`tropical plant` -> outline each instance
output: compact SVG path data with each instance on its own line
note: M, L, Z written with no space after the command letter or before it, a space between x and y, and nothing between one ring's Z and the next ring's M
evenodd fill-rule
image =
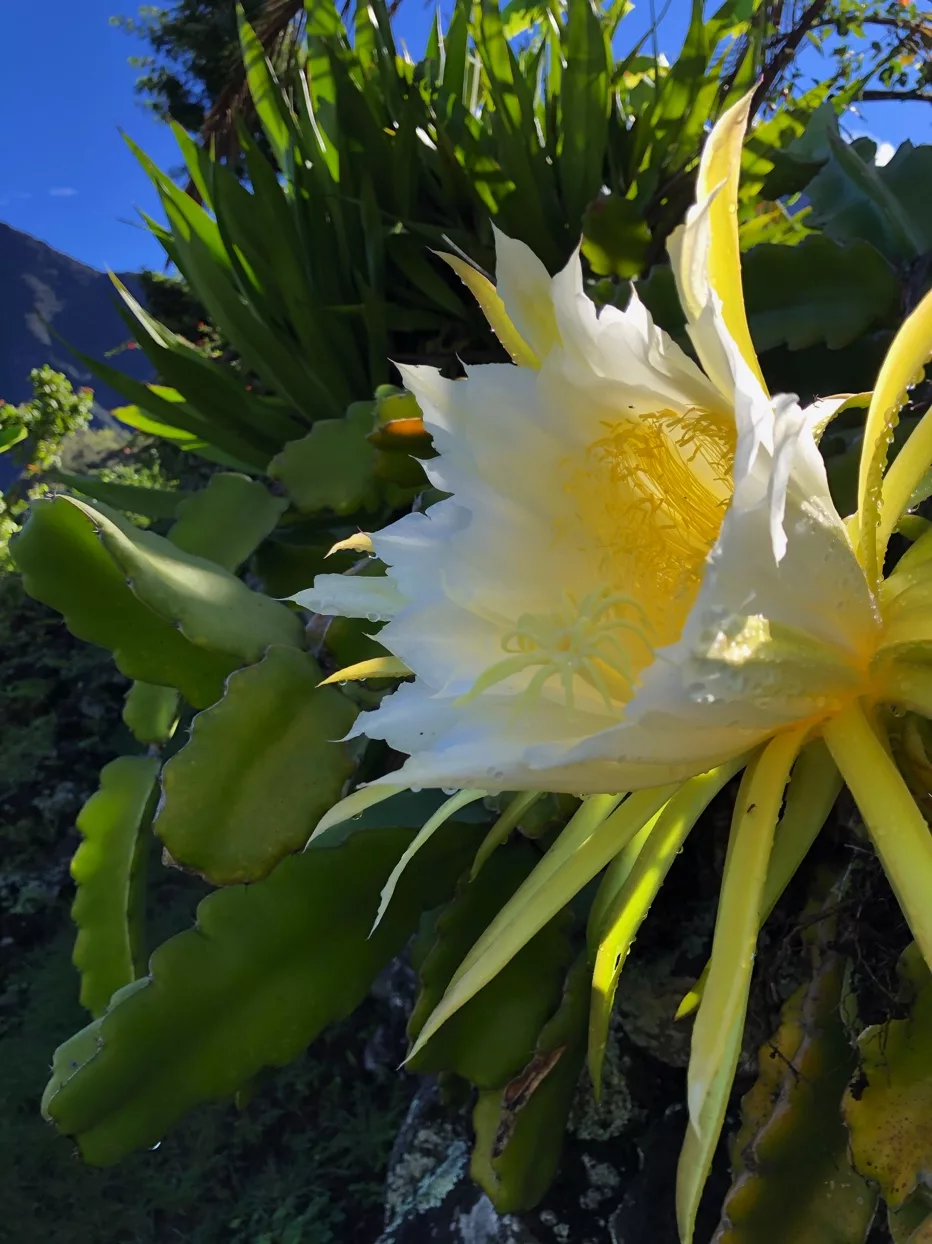
M870 71L870 98L925 98L928 85L929 13L916 4L890 0L819 0L809 4L781 2L746 6L745 17L754 11L753 37L760 42L766 82L763 97L785 84L795 91L804 75L798 52L815 44L823 51L829 76L838 87ZM256 130L256 121L239 58L233 2L229 0L176 0L176 4L156 9L144 5L137 18L115 19L124 29L148 43L150 54L133 60L141 70L136 89L154 110L210 137L228 135L240 120ZM300 53L305 6L303 0L253 0L244 7L261 43L278 70L287 71L288 58ZM511 36L547 26L549 6L522 2L506 6L508 29ZM664 36L662 17L654 31L655 43Z
M250 85L276 167L244 136L249 186L178 131L200 203L152 168L170 223L152 226L237 357L228 364L167 329L124 293L128 319L163 382L149 388L96 365L135 402L121 417L223 467L200 491L152 490L75 477L77 497L40 498L12 548L28 591L60 612L73 633L109 649L132 685L123 715L138 752L111 762L79 820L75 958L91 1023L57 1051L44 1109L93 1164L151 1144L191 1105L232 1095L267 1066L282 1065L363 999L374 977L419 928L421 995L411 1019L412 1067L455 1074L477 1089L474 1173L501 1209L534 1205L557 1168L563 1125L587 1051L596 1083L617 976L635 931L685 837L712 798L743 768L710 970L684 1008L699 1005L679 1211L686 1240L722 1122L740 1043L756 933L828 816L845 772L921 946L927 950L928 827L881 739L887 701L906 709L890 744L913 790L929 799L922 605L927 539L902 513L925 488L927 425L906 412L912 435L882 480L895 418L927 345L921 147L901 153L913 171L897 181L841 142L821 89L791 101L740 144L749 101L724 113L697 169L697 148L719 92L725 35L747 33L731 4L691 31L707 73L610 71L604 15L577 0L546 40L515 52L492 5L471 26L461 5L417 67L394 54L377 4L360 9L352 43L331 8L309 14L307 71L283 94L243 24ZM703 610L720 565L742 601L770 571L776 587L735 633L709 614L711 643L687 658L690 687L672 706L698 725L636 733L644 750L630 766L566 756L566 739L597 740L698 600ZM870 375L864 335L890 333L911 312L886 354L863 434L865 396L810 409L764 395L799 353L826 366L850 344L845 376ZM151 835L171 862L217 887L199 906L197 927L164 943L146 964L141 916ZM653 304L665 277L658 258L698 184L699 201L672 245L686 325L707 376L651 325L641 302L606 309L624 276L654 270L638 287ZM847 452L861 435L857 530L848 543L811 438L816 413ZM456 359L476 324L462 294L422 252L431 243L484 259L488 210L499 220L497 285L460 254L446 259L492 323L459 381ZM877 548L876 525L918 539L894 568ZM538 529L570 537L584 512L573 555L554 567ZM641 556L629 585L607 592L604 568L616 556ZM746 555L709 554L725 515L727 535L757 540ZM570 257L581 219L596 283ZM388 386L387 350L408 366L409 391ZM625 401L642 416L629 444L614 423ZM870 664L871 723L855 706ZM593 411L610 424L587 454ZM548 453L579 467L561 483ZM335 571L302 596L330 553ZM151 516L142 532L119 511ZM804 537L816 560L798 565Z

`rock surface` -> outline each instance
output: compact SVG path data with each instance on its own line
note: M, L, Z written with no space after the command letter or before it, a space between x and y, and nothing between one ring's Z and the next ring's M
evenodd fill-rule
M602 1103L596 1104L586 1076L582 1076L570 1120L560 1175L542 1204L531 1213L500 1215L469 1176L472 1135L469 1106L456 1110L444 1102L436 1081L425 1081L417 1091L392 1151L386 1187L386 1226L378 1244L676 1244L677 1236L669 1193L684 1124L683 1108L660 1105L682 1094L682 1075L647 1055L627 1038L617 1016L607 1048Z

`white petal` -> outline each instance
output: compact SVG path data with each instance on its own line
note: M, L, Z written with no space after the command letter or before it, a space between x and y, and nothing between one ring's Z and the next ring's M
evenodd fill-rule
M878 625L872 599L842 523L831 504L821 463L806 420L789 404L780 413L777 457L762 452L749 476L736 482L736 496L708 562L700 593L678 643L660 652L627 712L627 720L647 726L658 712L688 722L732 722L740 730L773 732L795 720L818 716L857 692L876 642Z
M554 293L547 269L525 243L508 237L493 224L496 254L495 284L510 319L522 337L541 360L559 341L553 302ZM578 253L569 261L579 267Z
M342 616L356 618L367 618L371 621L391 618L406 605L407 600L390 576L374 576L325 574L316 576L313 588L303 590L288 598L304 608L326 616Z
M504 750L526 749L570 736L574 740L603 728L611 720L604 711L600 714L568 709L563 703L543 699L531 702L523 698L491 691L463 705L452 696L439 696L422 680L402 685L383 699L379 708L359 716L347 737L362 735L386 740L395 750L412 753L427 750L438 754L460 746L477 746L482 749L485 769L497 768L497 755Z
M529 756L505 740L491 763L487 749L481 744L462 744L439 752L431 751L413 754L400 769L386 776L385 780L403 781L412 787L431 788L472 787L481 781L487 791L516 790L563 792L575 795L617 793L660 786L668 782L685 780L703 771L702 766L672 756L662 764L644 764L614 760L573 760L567 748L563 761L553 752L546 767L531 764ZM735 753L729 752L714 763L731 758Z

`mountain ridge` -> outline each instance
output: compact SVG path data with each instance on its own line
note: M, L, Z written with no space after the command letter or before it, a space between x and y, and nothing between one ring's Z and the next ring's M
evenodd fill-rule
M117 297L108 275L65 254L42 240L0 221L0 399L16 404L30 397L29 370L46 363L69 376L75 386L93 387L99 414L126 402L115 390L97 379L71 351L69 345L98 360L127 341L130 335L117 309ZM138 380L150 380L153 372L147 359L138 351L127 351L113 364ZM139 300L144 300L140 281L136 273L117 274Z

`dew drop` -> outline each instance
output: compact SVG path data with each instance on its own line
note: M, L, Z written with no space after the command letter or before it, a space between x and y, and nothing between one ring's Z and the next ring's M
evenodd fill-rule
M369 622L376 622L380 620L380 615L377 613L371 612L366 615Z

